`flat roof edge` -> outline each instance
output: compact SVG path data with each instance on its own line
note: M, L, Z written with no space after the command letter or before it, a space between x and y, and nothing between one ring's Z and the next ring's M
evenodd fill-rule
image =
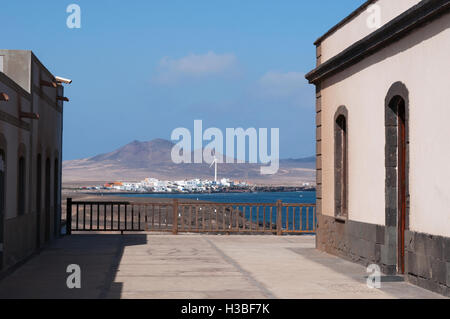
M20 85L7 75L5 73L1 72L0 73L0 82L1 82L6 85L10 88L14 90L21 95L29 100L31 100L31 93L26 90L20 86Z
M0 55L5 54L17 52L26 53L30 55L31 61L33 61L37 62L44 71L47 72L50 77L53 78L55 77L53 73L48 69L36 55L33 51L34 50L26 50L8 49L0 49Z

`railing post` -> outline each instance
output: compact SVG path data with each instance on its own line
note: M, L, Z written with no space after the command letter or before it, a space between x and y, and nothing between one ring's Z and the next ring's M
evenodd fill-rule
M66 235L71 235L72 231L72 198L67 198L66 205Z
M277 206L277 235L280 236L282 235L282 201L280 200L278 200L276 204Z
M178 201L179 200L175 199L173 201L173 227L172 231L173 235L177 235L178 233Z

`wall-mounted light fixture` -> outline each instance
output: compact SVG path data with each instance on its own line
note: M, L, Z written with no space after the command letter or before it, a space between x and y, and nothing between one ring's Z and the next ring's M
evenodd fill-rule
M71 84L72 82L72 80L56 76L55 75L55 80L60 83Z
M47 81L43 80L40 81L41 86L45 86L55 88L57 88L57 83L52 81L52 82Z
M36 113L22 112L20 112L20 118L25 118L37 120L40 118L40 115Z
M66 97L61 96L57 96L57 100L67 102L69 102L69 99Z
M5 102L9 101L9 96L5 93L1 92L0 95L0 101L7 101Z

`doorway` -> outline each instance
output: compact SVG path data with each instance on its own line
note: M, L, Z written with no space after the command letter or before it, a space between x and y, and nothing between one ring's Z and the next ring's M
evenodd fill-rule
M398 241L398 273L405 274L405 240L407 196L406 183L406 150L407 146L406 137L406 129L405 102L401 97L397 103L397 126L398 130L397 157L398 166L397 171L398 198L397 213L398 219L397 223Z
M395 249L395 252L390 253L383 262L389 267L389 274L404 274L407 267L405 264L405 233L409 227L409 178L408 180L409 164L408 104L407 91L402 84L394 84L386 99L385 121L386 131L386 146L385 150L386 172L386 196L386 221L385 242L390 249ZM402 97L406 95L406 99Z

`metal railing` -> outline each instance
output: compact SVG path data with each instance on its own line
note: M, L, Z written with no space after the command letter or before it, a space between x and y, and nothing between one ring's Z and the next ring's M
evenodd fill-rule
M66 209L66 233L79 232L169 232L176 234L180 232L199 233L246 233L275 234L280 235L288 233L312 234L316 232L316 210L314 204L297 204L278 202L272 203L181 203L176 199L171 202L162 203L114 202L74 201L68 197Z

